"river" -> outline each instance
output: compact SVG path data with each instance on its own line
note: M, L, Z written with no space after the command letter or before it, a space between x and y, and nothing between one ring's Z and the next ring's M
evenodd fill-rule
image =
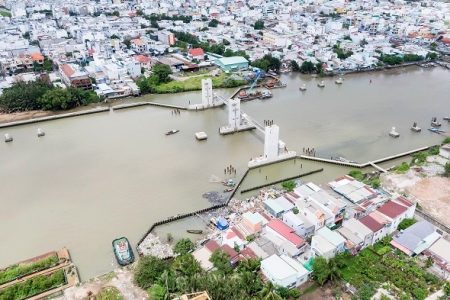
M250 159L263 153L263 136L255 131L223 136L218 135L218 127L226 125L227 110L223 108L199 112L182 111L180 115L172 115L170 109L154 107L135 108L27 125L0 130L0 137L9 132L14 138L13 143L0 143L0 235L2 239L1 267L66 246L69 250L83 280L108 272L117 266L112 251L111 240L125 235L134 246L152 223L165 217L200 209L211 205L200 196L206 192L223 188L208 181L212 174L221 177L226 166L233 165L237 170L236 181L242 176ZM450 71L439 67L426 69L409 67L387 71L344 76L344 82L341 86L334 83L337 78L325 78L325 88L320 89L315 85L321 80L304 75L292 74L280 76L288 87L273 90L274 98L266 100L255 100L242 104L242 110L261 123L269 119L279 126L281 138L290 150L294 150L301 154L303 148L315 148L317 157L343 156L361 163L440 142L444 137L427 131L432 117L441 118L449 113ZM324 172L302 179L322 183L346 173L349 169L305 161L301 167L291 161L264 168L262 173L252 172L242 186L248 187L263 184L267 175L270 181L324 167ZM152 95L123 102L151 100L157 102L183 105L200 101L201 91L169 95ZM208 141L197 141L193 134L204 130L208 135ZM399 139L389 138L388 133L393 125L401 135ZM409 131L413 122L418 122L423 132L417 133ZM40 126L46 133L45 137L38 138L35 131ZM179 133L165 137L164 132L172 129L180 129ZM298 87L304 82L308 89L300 93ZM445 120L442 129L450 131L450 127ZM234 90L221 90L223 94L230 95Z

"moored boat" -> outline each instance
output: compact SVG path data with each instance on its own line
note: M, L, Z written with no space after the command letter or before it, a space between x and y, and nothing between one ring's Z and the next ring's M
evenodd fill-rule
M306 91L306 85L304 84L298 89L301 91Z
M134 255L131 247L129 242L128 242L127 238L124 237L113 240L113 242L112 242L114 253L118 263L123 266L130 264L134 261Z
M234 188L226 188L228 189L224 189L223 192L226 193L230 192L234 190Z
M203 230L187 230L188 233L195 234L202 234L203 232Z
M324 81L322 81L316 85L319 87L325 87Z
M167 135L171 135L176 133L180 131L178 129L174 129L174 130L169 131L164 134Z
M338 79L334 82L337 84L342 84L343 83L343 79L341 78Z
M232 187L230 186L235 186L235 184L233 180L231 179L230 179L226 181L222 181L222 183L224 186L228 186Z
M450 121L450 117L446 116L447 117L443 117L443 121L444 120Z

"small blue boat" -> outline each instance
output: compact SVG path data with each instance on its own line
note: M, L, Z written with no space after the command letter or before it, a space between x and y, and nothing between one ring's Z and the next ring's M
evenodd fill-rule
M439 130L433 127L432 127L428 129L430 131L436 133L440 133Z

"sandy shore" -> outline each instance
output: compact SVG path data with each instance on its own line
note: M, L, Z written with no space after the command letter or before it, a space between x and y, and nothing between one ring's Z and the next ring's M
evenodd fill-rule
M6 114L8 113L0 113L0 123L7 123L16 121L32 119L36 118L49 116L57 114L58 113L50 111L32 110L34 111L19 112Z

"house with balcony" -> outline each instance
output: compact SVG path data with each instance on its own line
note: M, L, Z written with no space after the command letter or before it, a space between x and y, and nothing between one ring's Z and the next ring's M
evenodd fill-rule
M281 253L285 253L290 255L294 257L299 255L304 252L306 244L304 239L295 233L293 229L278 219L271 219L265 229L265 236L274 243L275 247Z
M381 214L391 223L389 233L387 234L393 233L396 229L397 231L397 227L401 221L407 217L408 208L393 201L388 201L381 206L374 212L371 215L378 211Z
M343 223L341 228L346 228L351 232L352 232L363 240L363 245L362 245L360 250L361 250L371 245L372 245L373 237L373 232L361 222L354 218L352 218L347 220Z

